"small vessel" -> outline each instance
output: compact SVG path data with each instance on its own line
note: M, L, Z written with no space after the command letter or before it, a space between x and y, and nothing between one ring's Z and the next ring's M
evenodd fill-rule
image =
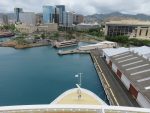
M73 40L70 40L59 42L56 41L53 45L54 47L59 48L63 48L67 47L74 46L78 45L78 41L75 39L71 39Z

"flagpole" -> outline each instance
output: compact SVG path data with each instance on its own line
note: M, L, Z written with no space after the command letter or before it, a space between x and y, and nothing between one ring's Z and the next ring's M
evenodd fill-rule
M82 74L84 73L78 73L78 74L74 76L77 78L78 78L79 85L81 88L82 82Z
M79 73L80 77L80 84L79 82L81 88L82 82L82 73Z

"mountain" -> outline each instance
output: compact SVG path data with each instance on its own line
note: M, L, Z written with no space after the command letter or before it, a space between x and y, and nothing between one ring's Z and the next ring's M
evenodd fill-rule
M115 20L128 19L132 19L145 20L145 21L149 20L150 22L150 16L149 15L141 14L132 15L130 14L125 14L118 12L112 12L114 13L104 14L96 14L85 16L85 21L88 22L99 22L104 21Z

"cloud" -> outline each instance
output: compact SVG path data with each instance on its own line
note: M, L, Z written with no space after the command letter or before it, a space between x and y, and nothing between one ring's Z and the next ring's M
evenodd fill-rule
M150 15L150 0L1 0L0 7L0 12L13 12L14 7L22 7L24 11L37 12L42 12L42 6L45 5L58 5L62 4L66 5L66 9L70 11L74 11L78 13L80 13L86 15L97 13L104 13L117 12L115 11L126 13L133 14L140 13L144 13Z

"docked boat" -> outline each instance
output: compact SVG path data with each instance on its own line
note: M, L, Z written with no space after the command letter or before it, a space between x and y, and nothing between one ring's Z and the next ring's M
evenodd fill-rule
M62 48L67 47L74 46L78 45L78 41L75 39L71 40L70 40L59 42L56 41L53 45L54 47L58 48Z
M82 88L81 89L79 85L76 85L79 87L71 89L67 91L62 94L51 103L46 105L30 105L12 106L8 106L0 107L0 113L150 113L150 108L144 108L130 107L114 106L108 105L94 93L86 89Z

